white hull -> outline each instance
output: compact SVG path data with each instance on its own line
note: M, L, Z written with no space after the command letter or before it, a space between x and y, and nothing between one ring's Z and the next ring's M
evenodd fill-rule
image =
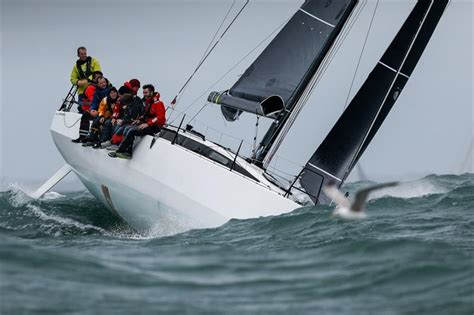
M158 137L154 146L150 149L152 137L147 135L135 145L133 160L113 159L106 154L111 151L94 149L71 142L78 134L80 114L65 112L56 112L51 129L53 139L60 153L89 191L113 212L121 217L134 228L141 231L155 229L165 233L172 233L192 228L213 227L220 225L232 218L244 219L286 213L301 206L297 203L283 196L284 192L263 178L261 170L239 158L237 162L255 177L258 182L215 162L210 159ZM233 159L233 154L219 147L215 149L215 144L199 139L200 142Z

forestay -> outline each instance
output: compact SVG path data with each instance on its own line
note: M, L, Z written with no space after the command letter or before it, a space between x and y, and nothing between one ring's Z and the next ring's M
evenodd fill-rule
M379 62L370 74L360 89L334 126L301 172L299 180L301 185L315 203L322 200L318 197L322 186L331 183L341 185L357 162L385 119L411 75L434 31L448 3L448 0L419 0L393 41Z

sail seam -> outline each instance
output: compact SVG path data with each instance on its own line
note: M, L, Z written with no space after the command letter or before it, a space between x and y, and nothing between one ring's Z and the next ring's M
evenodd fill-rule
M401 72L400 72L384 63L380 61L378 63L392 71L405 77L409 79L410 77L407 75Z
M322 172L327 175L340 182L342 182L342 179L341 179L330 173L318 167L311 163L309 163L307 164L318 170L321 172Z
M373 120L368 130L355 155L354 156L354 160L358 156L372 129L385 103L388 98L393 87L394 86L399 74L400 74L403 67L408 57L409 56L414 45L417 40L422 28L423 28L425 22L431 11L431 9L434 3L434 0L431 0L430 6L427 10L425 15L423 18L415 35L399 68L396 75L391 84L382 102L380 107ZM353 160L347 169L344 177L346 177L352 166Z
M333 28L335 28L335 25L332 24L328 22L323 20L324 19L319 18L312 14L308 12L301 8L299 10L311 17L329 26Z

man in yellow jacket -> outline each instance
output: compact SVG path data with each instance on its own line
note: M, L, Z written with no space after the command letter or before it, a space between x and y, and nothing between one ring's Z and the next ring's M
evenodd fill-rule
M93 73L97 71L101 71L100 65L97 59L87 56L87 49L81 46L77 50L77 54L79 58L76 63L73 67L71 74L70 80L72 84L78 86L77 94L79 103L81 103L84 97L84 92L86 88L93 79Z

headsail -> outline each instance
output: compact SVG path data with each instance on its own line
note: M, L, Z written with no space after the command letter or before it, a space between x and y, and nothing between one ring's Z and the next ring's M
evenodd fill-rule
M209 95L208 100L214 103L220 104L224 117L230 121L235 120L244 111L278 120L270 130L272 134L278 133L276 129L281 126L313 75L319 66L357 2L357 0L335 0L329 1L307 0L300 8L249 68L244 73L230 90L222 93L214 92Z
M448 3L448 0L419 0L393 41L379 62L370 74L352 101L301 172L299 179L301 185L314 202L321 201L319 195L322 185L332 182L341 185L363 153L388 114L411 75L439 21Z

